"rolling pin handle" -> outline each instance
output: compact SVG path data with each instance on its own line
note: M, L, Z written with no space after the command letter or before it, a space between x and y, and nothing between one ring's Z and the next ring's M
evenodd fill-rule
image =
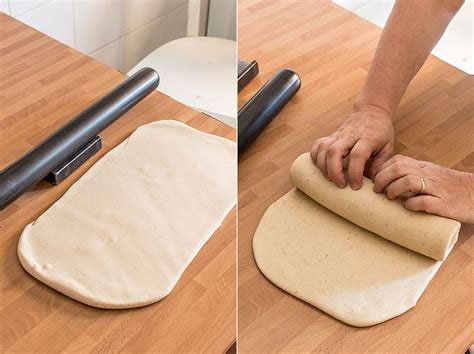
M239 112L238 117L238 147L239 157L247 149L293 97L299 89L301 85L301 79L295 72L289 69L282 69L265 84L242 108Z

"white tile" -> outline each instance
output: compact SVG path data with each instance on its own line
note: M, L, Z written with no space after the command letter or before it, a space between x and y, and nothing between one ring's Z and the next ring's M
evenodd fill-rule
M115 69L120 71L124 71L123 68L124 46L123 47L124 40L121 38L101 48L90 54L90 58L91 57Z
M74 19L76 39L76 48L82 52L88 54L121 37L123 28L123 0L74 0Z
M9 2L10 9L11 15L15 17L37 8L51 1L52 0L8 0Z
M0 12L4 12L4 13L8 14L10 13L9 9L8 2L7 0L0 0Z
M128 71L130 69L147 55L160 46L165 43L165 18L161 17L151 23L140 28L124 37L124 71Z
M171 10L174 0L124 0L124 19L125 33L129 33L155 20L164 15Z
M188 4L189 2L189 0L165 0L168 4L168 12L178 7L179 7L184 4Z
M75 47L73 21L73 9L71 0L56 0L18 17L19 20L55 39L71 47Z
M188 13L188 4L186 3L175 9L166 15L166 33L165 38L166 42L179 38L186 37L187 33Z

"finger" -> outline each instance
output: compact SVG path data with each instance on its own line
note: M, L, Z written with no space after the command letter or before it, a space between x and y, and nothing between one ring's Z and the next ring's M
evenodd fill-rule
M315 141L310 151L310 155L314 165L318 164L317 163L317 156L319 148L320 142L320 140L319 139Z
M386 145L373 157L368 170L368 177L372 180L374 180L375 176L379 173L382 168L382 165L390 159L393 153L393 149L390 145Z
M325 177L325 178L329 180L329 178L327 174L327 169L326 158L327 150L325 147L324 149L320 149L318 152L316 165L321 172Z
M327 172L330 179L336 183L338 187L342 188L346 186L346 180L343 171L343 162L344 158L348 155L355 142L354 140L347 138L338 140L328 147L327 154L326 159L327 157L326 165L327 163Z
M419 194L423 186L421 178L418 176L410 174L402 177L394 181L387 186L386 191L387 198L391 200L402 197L412 197ZM425 192L427 192L426 187L425 188Z
M417 211L423 211L434 214L442 215L442 206L443 204L440 198L429 195L415 196L407 199L402 203L405 208L410 210Z
M317 167L317 157L318 153L322 146L325 146L329 145L335 141L337 137L330 135L332 136L325 137L318 139L314 142L313 146L310 152L310 155L315 166L316 165Z
M378 193L382 193L387 186L394 181L400 178L409 174L413 174L416 175L416 169L411 160L400 159L395 162L389 165L383 164L387 167L382 167L379 173L376 174L373 181L374 183L374 191Z
M362 140L359 140L354 146L351 151L350 154L349 166L348 170L349 182L353 189L358 189L362 186L364 168L367 161L370 157L373 151L373 148L370 142Z
M380 171L387 168L388 167L393 164L401 163L412 164L419 162L419 161L410 157L398 154L391 157L381 165Z

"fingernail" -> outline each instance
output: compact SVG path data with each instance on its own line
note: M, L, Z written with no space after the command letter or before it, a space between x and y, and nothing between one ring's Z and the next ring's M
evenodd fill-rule
M360 186L359 184L354 184L353 186L352 184L352 189L357 190L361 187Z
M345 187L345 183L339 183L337 184L339 188L344 188Z

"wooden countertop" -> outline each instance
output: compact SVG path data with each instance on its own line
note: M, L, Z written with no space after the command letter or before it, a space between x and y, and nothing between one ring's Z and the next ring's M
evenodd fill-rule
M464 225L455 248L427 288L416 307L396 318L371 328L357 328L346 325L281 290L264 278L257 268L252 255L251 241L257 225L267 207L292 188L288 176L291 164L298 155L311 149L313 141L334 131L351 111L351 106L365 79L381 30L375 26L326 0L301 2L239 0L239 58L245 60L258 60L261 73L239 96L240 105L244 102L281 67L293 68L302 78L302 89L239 160L239 209L238 213L239 247L239 338L240 353L277 351L290 352L433 352L464 353L474 339L472 274L474 249L474 226ZM474 172L474 121L473 117L474 77L468 75L434 57L430 57L409 88L399 108L395 124L396 152L457 169Z
M159 302L146 307L128 310L101 310L79 303L44 285L25 272L17 259L16 249L19 236L25 226L36 218L56 200L101 156L126 138L140 125L159 119L175 118L201 130L235 140L235 131L219 122L182 105L156 91L102 133L103 149L61 185L54 187L42 182L0 213L0 352L30 352L42 353L63 352L142 352L186 351L224 352L235 340L235 211L229 214L222 225L189 266L170 295ZM123 81L126 76L34 30L4 14L0 14L0 170L34 146L98 98Z

